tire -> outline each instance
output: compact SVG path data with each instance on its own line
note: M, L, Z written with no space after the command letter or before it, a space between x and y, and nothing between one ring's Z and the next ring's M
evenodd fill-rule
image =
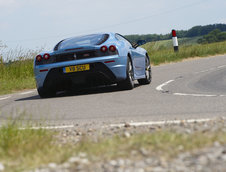
M38 93L41 98L47 98L54 97L56 94L56 92L57 91L48 89L40 88L36 90L38 91Z
M152 73L151 68L150 59L148 55L146 55L145 64L145 78L143 79L138 79L138 83L141 85L146 85L151 83L152 79Z
M119 82L118 85L121 89L126 90L132 90L134 87L134 74L132 62L130 58L128 57L127 63L127 67L126 72L127 78L123 81Z

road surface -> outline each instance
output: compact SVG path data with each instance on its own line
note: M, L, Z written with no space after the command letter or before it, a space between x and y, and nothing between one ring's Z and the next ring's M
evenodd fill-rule
M213 118L221 116L226 118L226 55L188 60L177 63L166 64L152 68L153 74L153 80L150 85L140 86L137 83L135 89L128 91L120 91L115 86L85 90L75 93L60 93L57 97L46 99L41 99L35 90L29 90L24 92L8 95L0 96L0 118L2 122L9 119L17 119L31 121L35 121L39 123L46 122L59 125L92 124L98 125L119 123L135 121L133 122L153 121L172 120L177 119L181 120L186 119L198 119Z

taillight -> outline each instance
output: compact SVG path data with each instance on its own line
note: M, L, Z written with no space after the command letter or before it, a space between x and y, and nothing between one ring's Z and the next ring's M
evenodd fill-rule
M116 46L112 45L109 47L109 49L111 52L115 52L116 50Z
M50 58L50 54L46 53L46 55L45 53L43 57L46 61L47 60Z
M107 52L108 49L107 46L103 46L100 48L101 52Z
M40 62L42 60L42 56L41 55L37 55L36 57L36 61Z

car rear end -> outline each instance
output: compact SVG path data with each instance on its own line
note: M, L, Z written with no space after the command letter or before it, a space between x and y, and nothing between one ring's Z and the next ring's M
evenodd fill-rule
M55 46L54 51L47 53L42 53L37 56L34 63L34 67L35 75L36 79L37 89L45 89L58 91L63 90L70 88L74 86L87 86L106 85L114 83L125 78L126 59L120 57L118 49L120 45L108 34L103 34L101 35L97 35L98 41L88 44L85 43L86 39L80 40L80 43L77 45L72 45L73 39L64 41L62 41ZM88 39L92 39L92 35L91 37ZM82 45L82 41L84 42Z

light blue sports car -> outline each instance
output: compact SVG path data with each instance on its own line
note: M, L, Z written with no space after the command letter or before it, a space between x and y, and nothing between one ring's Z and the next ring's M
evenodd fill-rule
M54 95L59 91L67 90L73 88L80 88L86 86L93 86L117 84L122 89L134 89L134 80L138 80L139 84L149 84L152 78L151 71L150 59L145 49L141 48L136 44L132 44L125 38L121 35L116 33L99 33L97 34L93 34L65 39L59 42L51 52L44 52L37 55L34 61L34 70L37 88L39 94L42 98L55 96Z

